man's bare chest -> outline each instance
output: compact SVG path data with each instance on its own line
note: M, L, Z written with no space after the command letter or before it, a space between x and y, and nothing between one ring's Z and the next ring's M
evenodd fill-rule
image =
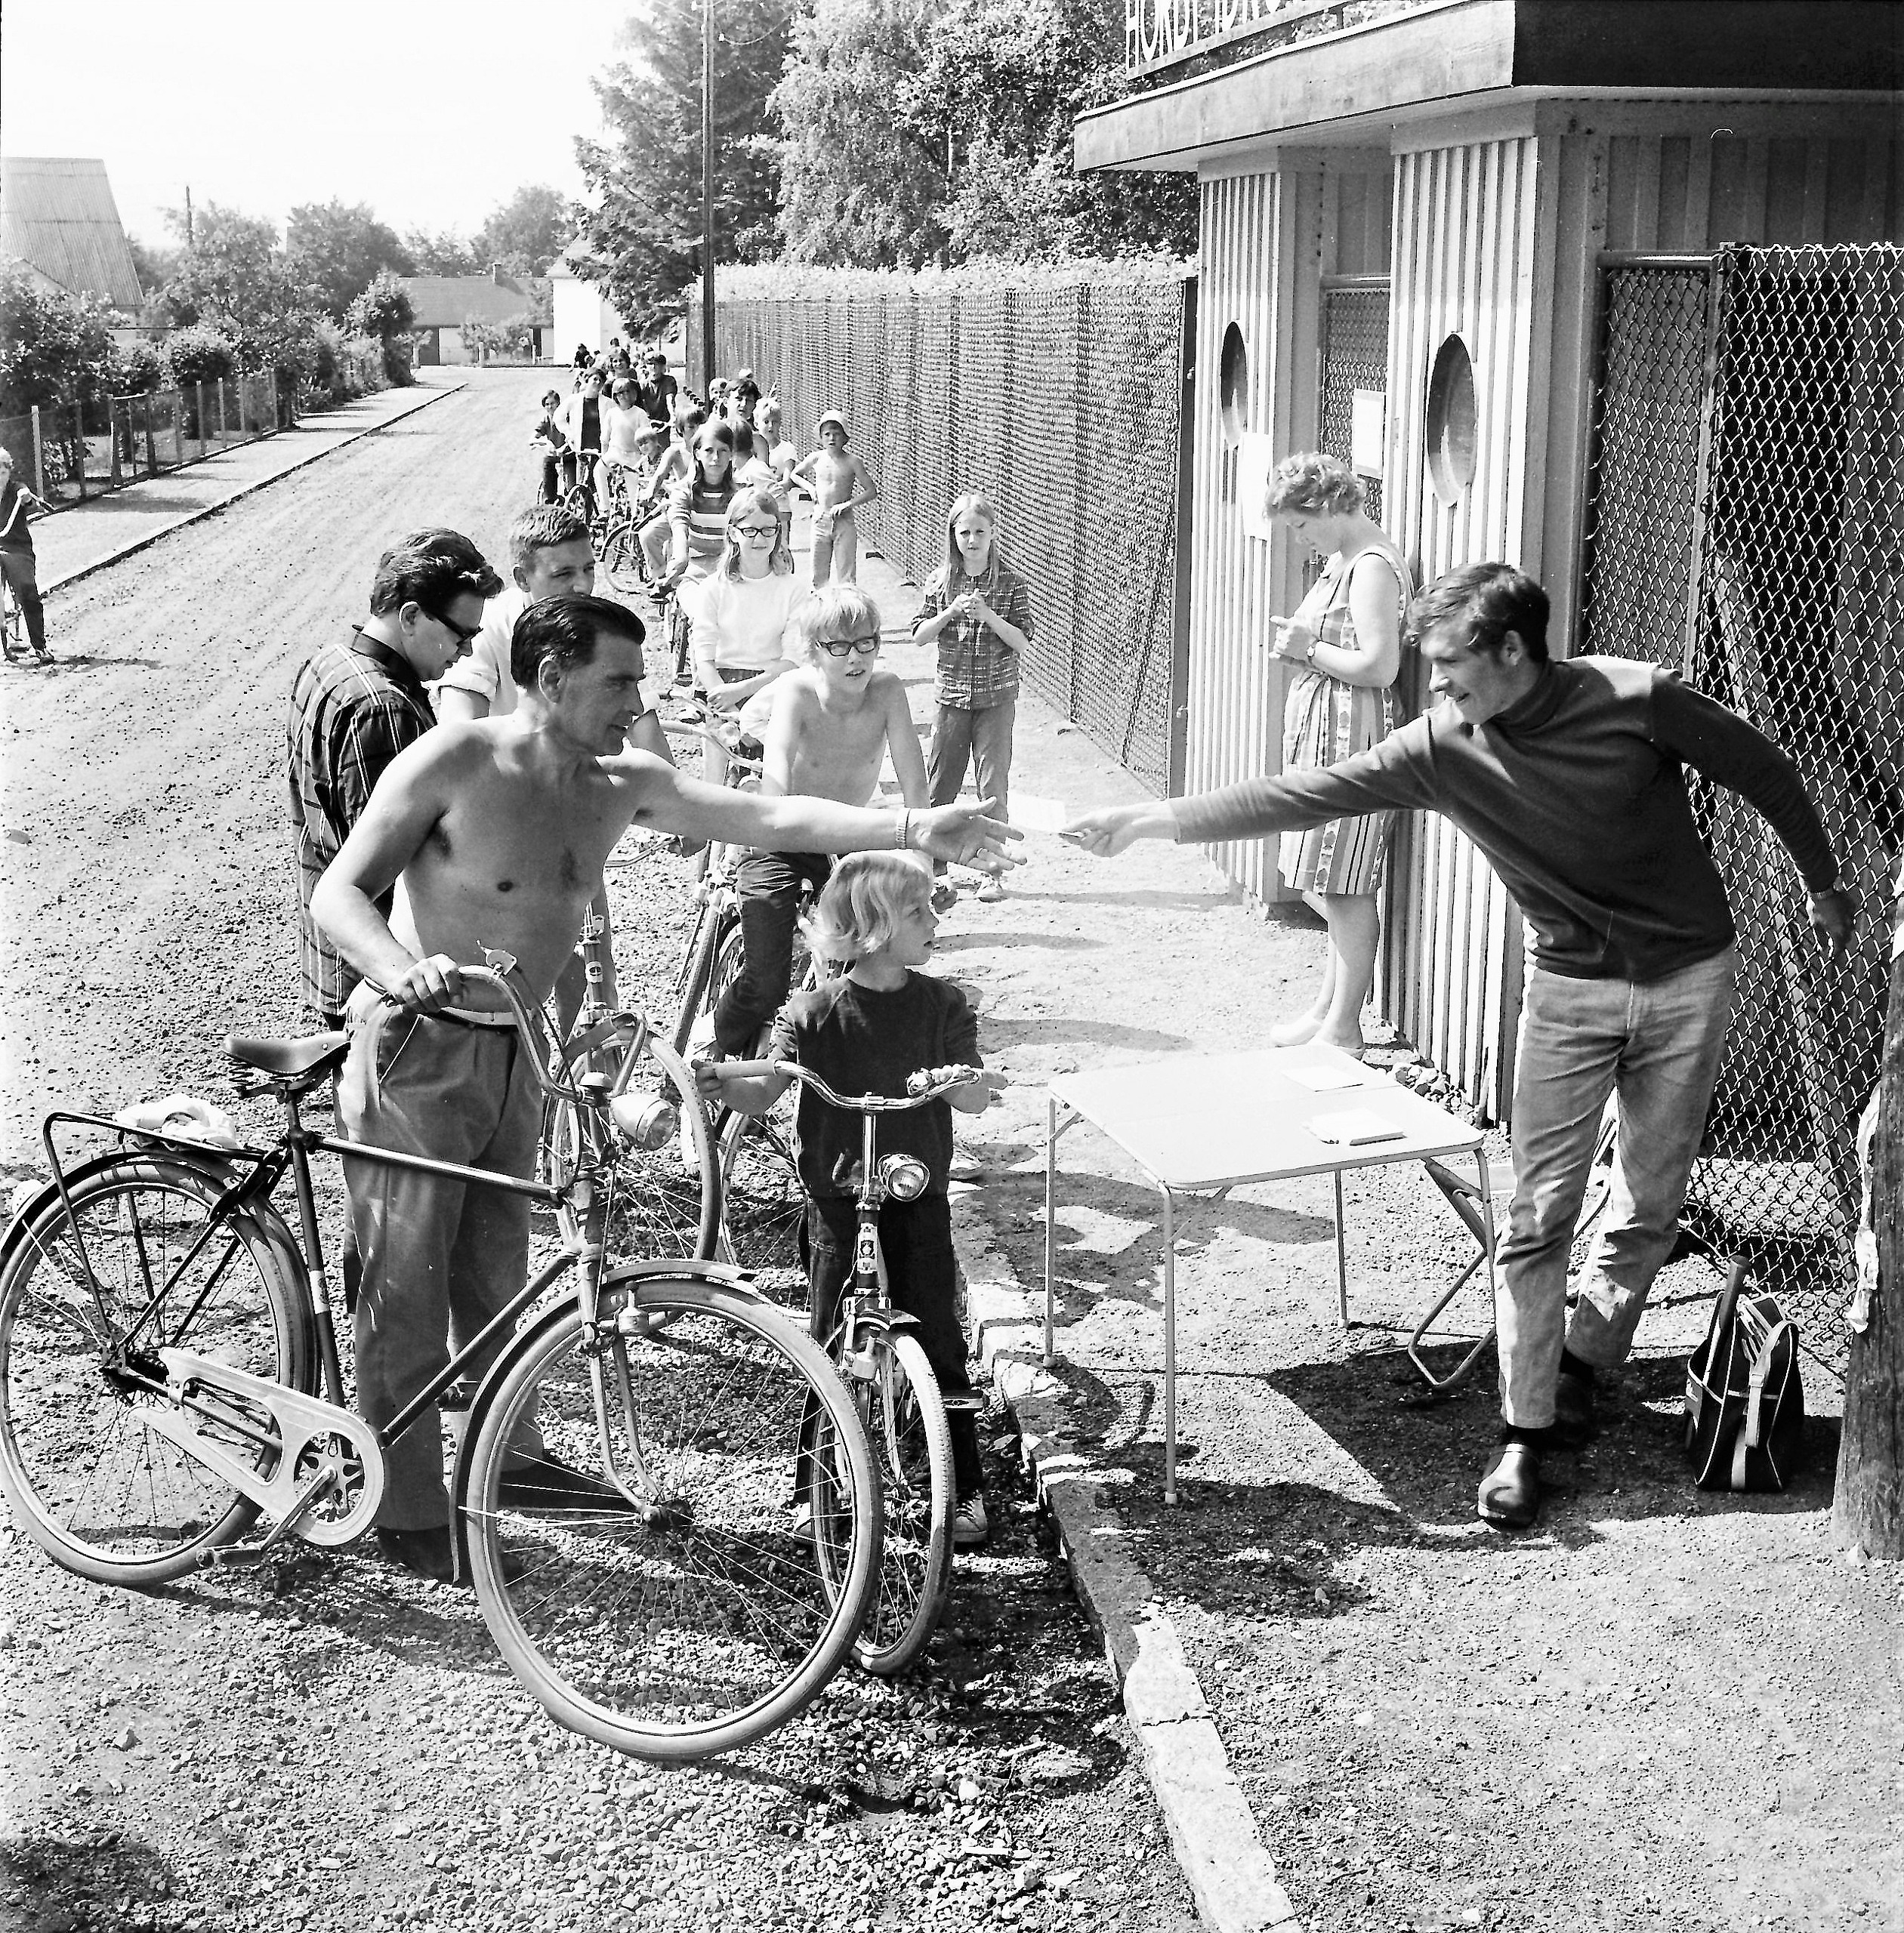
M452 868L472 889L503 895L591 893L599 883L604 861L619 833L622 815L613 810L612 790L606 782L557 789L505 779L485 789L482 796L458 802L439 823L431 840L438 859Z

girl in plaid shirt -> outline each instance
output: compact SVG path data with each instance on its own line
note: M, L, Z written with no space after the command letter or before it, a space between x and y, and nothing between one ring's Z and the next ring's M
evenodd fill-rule
M991 800L995 816L1008 819L1009 778L1020 656L1033 634L1030 593L1023 581L1003 563L995 541L997 514L985 495L973 492L956 499L947 517L947 563L929 579L912 632L915 643L937 642L937 713L928 764L929 795L934 805L955 800L971 763L979 798ZM983 901L1001 900L1006 895L1000 878L989 876L975 896Z

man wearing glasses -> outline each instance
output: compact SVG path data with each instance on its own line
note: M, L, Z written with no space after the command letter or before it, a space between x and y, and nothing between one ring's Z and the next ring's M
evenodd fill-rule
M297 672L292 694L288 732L290 803L300 884L299 970L301 1004L311 1025L338 1030L358 976L314 923L310 908L315 886L356 824L384 769L435 723L427 686L467 654L483 623L485 600L503 589L500 578L469 538L449 529L425 529L408 535L381 559L371 588L369 616L344 637L319 646ZM388 896L379 909L388 917Z
M807 661L773 683L772 717L764 733L763 796L804 795L862 807L874 799L883 762L890 755L905 806L917 811L929 803L925 766L904 684L895 674L878 667L881 616L875 603L855 584L828 586L801 603L794 618ZM755 850L742 861L736 875L745 963L714 1013L714 1050L723 1059L751 1055L759 1031L778 1012L788 991L792 939L803 881L819 890L831 872L832 859L819 852Z

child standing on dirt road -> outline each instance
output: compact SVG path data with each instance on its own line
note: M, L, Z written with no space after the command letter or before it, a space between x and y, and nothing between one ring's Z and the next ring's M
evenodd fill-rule
M915 643L937 642L937 713L929 764L930 796L936 804L956 798L971 763L979 797L994 801L998 816L1008 819L1009 782L1021 655L1032 635L1033 620L1029 592L1023 581L1002 563L995 541L997 515L989 500L976 492L957 498L947 516L947 561L928 581L912 632ZM982 883L975 897L989 902L1004 899L1005 888L995 874Z
M765 796L807 794L860 806L873 800L883 762L890 756L906 807L918 809L926 803L927 778L905 687L898 677L875 667L880 644L878 607L856 586L834 586L813 594L800 609L798 622L805 662L774 684L772 718L766 729L761 793ZM790 978L792 940L802 883L822 886L832 864L825 855L756 851L742 861L736 874L745 963L713 1016L714 1051L728 1059L751 1053L759 1031L785 1000Z
M564 401L559 390L551 389L545 393L541 400L542 413L532 433L532 447L539 454L541 472L539 501L547 504L557 501L561 494L560 457L568 447L568 438L560 422Z
M28 520L29 507L46 511L48 505L14 477L14 460L11 452L0 448L0 568L18 603L26 627L28 649L35 661L42 664L52 661L45 643L43 604L37 584L35 552ZM10 637L5 646L11 662L17 656Z
M841 1094L906 1095L908 1077L919 1071L979 1063L976 1015L958 985L920 972L933 954L937 926L927 872L900 852L864 852L843 858L822 894L809 930L816 954L853 962L843 977L791 1000L775 1025L770 1057L807 1067ZM916 1318L918 1336L944 1396L948 1402L955 1483L954 1546L964 1549L981 1545L989 1534L966 1350L956 1312L956 1271L947 1188L954 1146L950 1107L980 1114L996 1099L998 1077L982 1073L936 1102L881 1118L881 1154L912 1154L929 1171L925 1191L911 1202L889 1199L879 1208L878 1232L894 1306ZM861 1118L832 1107L802 1086L797 1117L799 1173L807 1198L812 1334L823 1344L838 1325L840 1302L852 1272L858 1221L854 1195L847 1178L861 1153ZM786 1074L736 1077L711 1062L696 1068L697 1087L704 1097L750 1115L770 1109L790 1082Z
M816 590L832 580L852 582L856 573L856 534L853 513L858 506L875 501L880 495L879 483L864 464L847 452L847 426L839 412L829 409L819 418L816 433L820 448L795 468L792 476L811 482L815 499L813 543L812 581Z

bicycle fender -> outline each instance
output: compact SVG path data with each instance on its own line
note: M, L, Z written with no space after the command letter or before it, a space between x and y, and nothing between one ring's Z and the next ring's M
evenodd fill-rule
M863 1310L857 1317L857 1326L864 1328L878 1328L890 1334L898 1331L919 1327L918 1319L907 1312L890 1306L884 1309Z

